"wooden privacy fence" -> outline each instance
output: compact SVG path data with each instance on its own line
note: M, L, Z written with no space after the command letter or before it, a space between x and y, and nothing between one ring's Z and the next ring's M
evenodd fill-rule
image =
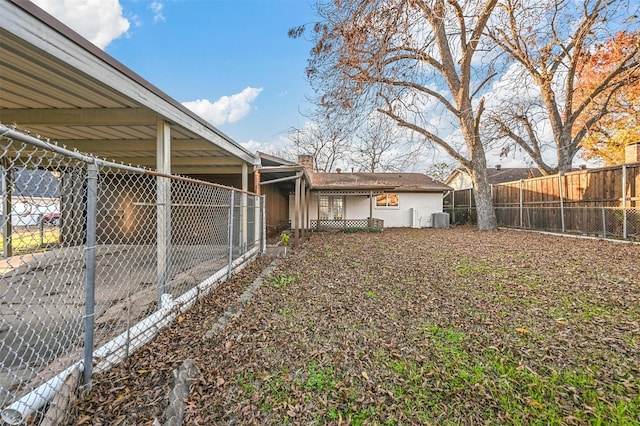
M640 239L640 163L595 169L585 169L566 173L492 185L492 195L499 226L562 232L566 232ZM450 192L445 198L445 211L450 211L453 223L463 223L470 220L475 220L475 201L473 190L467 189Z

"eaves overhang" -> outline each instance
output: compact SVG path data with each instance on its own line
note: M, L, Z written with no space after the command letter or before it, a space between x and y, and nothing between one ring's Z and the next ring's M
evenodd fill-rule
M0 122L50 139L62 145L114 161L154 168L156 164L156 144L158 120L163 120L171 125L171 141L172 173L187 174L211 174L238 173L243 164L253 166L257 164L257 157L232 139L159 89L29 1L23 0L0 0L0 112Z

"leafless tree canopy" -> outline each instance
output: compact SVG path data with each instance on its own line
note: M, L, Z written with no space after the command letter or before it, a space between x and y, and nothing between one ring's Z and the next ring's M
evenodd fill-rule
M292 142L292 146L288 148L284 156L295 161L297 155L303 154L312 155L314 159L314 171L319 172L332 172L336 167L345 157L350 149L350 128L336 121L324 119L320 119L309 123L308 125L301 129L294 128L289 131L289 137Z
M477 191L478 211L478 225L480 229L496 229L496 223L486 176L486 158L479 130L484 105L478 95L494 74L492 65L496 55L483 49L483 32L499 0L432 0L428 1L410 0L338 0L330 4L318 4L318 11L323 20L314 26L315 44L309 64L308 75L318 95L318 103L331 110L348 110L366 114L376 110L394 120L396 124L421 136L425 142L437 145L470 172ZM447 138L454 126L459 129L459 138Z
M502 0L494 12L494 18L486 30L490 38L509 55L513 62L509 77L512 90L516 95L499 99L487 123L497 138L504 138L524 150L545 174L570 170L573 159L580 148L580 142L591 125L610 112L608 108L618 89L627 84L638 84L637 78L640 61L640 41L622 57L604 78L587 93L577 98L575 89L578 82L578 72L583 61L598 45L623 29L630 32L638 29L639 4L635 1L611 0L588 0L580 3L570 0ZM557 164L552 164L543 157L545 148L555 148ZM581 128L575 129L575 123L588 108L590 115ZM595 99L599 99L597 112L592 107Z
M415 165L417 148L401 129L392 121L376 112L369 117L358 128L355 134L356 137L351 149L351 161L360 172L399 172L413 169Z

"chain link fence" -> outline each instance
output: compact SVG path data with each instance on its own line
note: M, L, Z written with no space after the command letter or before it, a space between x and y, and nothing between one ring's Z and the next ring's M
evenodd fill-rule
M576 234L633 240L640 240L640 209L604 206L521 206L517 205L507 206L495 206L496 217L499 226L541 231ZM443 211L450 214L450 223L455 224L475 223L477 219L476 206L454 207L450 204L445 204Z
M590 235L611 238L619 238L635 240L640 240L640 210L633 208L628 209L600 206L593 207L495 207L496 217L500 226L552 232Z
M182 177L162 175L148 170L114 164L64 149L12 129L0 125L2 201L0 223L2 230L2 255L0 262L0 407L3 420L11 425L29 420L36 424L55 424L55 418L65 411L64 393L73 393L81 382L89 388L92 372L101 371L120 361L154 337L160 329L231 274L233 270L264 248L264 201L262 197L230 188Z

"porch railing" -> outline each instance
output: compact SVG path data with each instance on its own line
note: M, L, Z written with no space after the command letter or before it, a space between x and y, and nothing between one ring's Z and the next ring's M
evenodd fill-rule
M310 220L311 230L323 231L337 229L357 228L382 230L384 226L384 222L382 219L372 218L366 218L362 219L355 219L333 220Z

